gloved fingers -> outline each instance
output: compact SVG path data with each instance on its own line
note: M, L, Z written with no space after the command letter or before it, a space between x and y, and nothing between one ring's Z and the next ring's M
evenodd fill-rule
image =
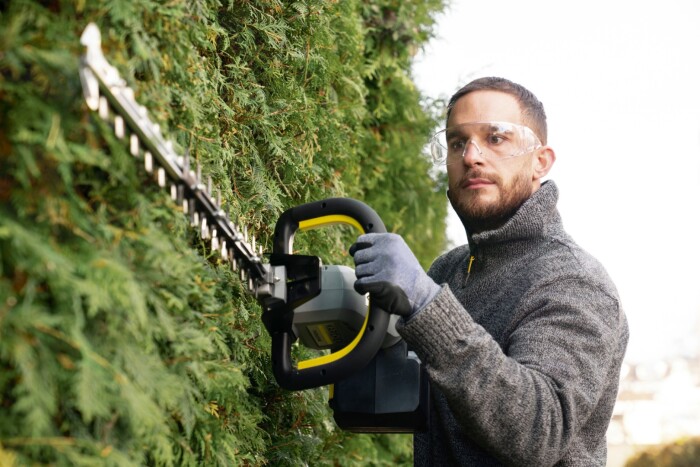
M364 249L369 248L374 245L377 240L383 234L373 233L363 234L359 235L356 241L350 248L349 252L351 256L355 256L356 252Z
M373 233L360 235L355 244L350 248L356 265L377 260L388 265L393 263L393 257L399 256L403 254L401 247L403 240L400 236L390 233Z
M355 288L360 294L370 293L370 303L390 313L405 316L411 315L412 307L404 291L396 285L389 282L380 282L362 283L356 280Z
M381 269L376 262L369 262L357 264L355 270L355 274L358 279L363 278L368 278L377 275L381 273Z
M372 283L370 282L363 281L359 279L354 282L353 286L356 291L360 294L363 295L370 292L368 288L372 289Z
M372 247L361 249L356 251L353 257L356 267L357 267L363 264L370 264L377 261L384 252L380 249L375 246L370 246Z
M361 242L357 241L350 247L349 251L350 255L354 257L358 251L368 248L369 248L373 245L372 244L367 242Z

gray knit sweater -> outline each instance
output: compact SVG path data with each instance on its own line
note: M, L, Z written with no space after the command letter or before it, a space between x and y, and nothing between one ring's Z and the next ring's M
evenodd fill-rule
M602 266L565 233L556 206L559 191L551 180L543 184L502 228L469 236L469 243L437 258L428 273L443 288L434 300L405 323L399 323L399 332L425 364L432 385L430 432L414 435L415 465L518 466L604 466L606 462L606 434L617 393L620 367L628 340L628 326L615 287Z

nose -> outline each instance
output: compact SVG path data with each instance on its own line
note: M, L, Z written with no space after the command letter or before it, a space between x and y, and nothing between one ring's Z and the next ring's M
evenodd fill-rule
M469 165L476 163L481 162L484 156L482 151L476 142L472 140L469 140L465 148L462 156L465 163Z

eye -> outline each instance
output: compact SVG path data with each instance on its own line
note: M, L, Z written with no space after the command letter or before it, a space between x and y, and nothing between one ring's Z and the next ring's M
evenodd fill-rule
M448 149L452 152L463 152L466 142L464 139L459 138L455 138L455 139L449 141L448 144Z
M489 145L498 145L506 141L507 138L502 134L497 133L493 133L488 136L487 140Z

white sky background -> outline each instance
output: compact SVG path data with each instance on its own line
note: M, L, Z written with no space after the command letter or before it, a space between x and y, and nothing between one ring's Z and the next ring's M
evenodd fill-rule
M484 76L502 76L528 87L543 103L548 116L549 140L558 157L549 177L557 182L560 192L559 206L565 227L575 240L603 263L617 285L631 326L628 361L642 361L699 350L700 334L700 36L700 1L691 0L592 0L584 2L533 0L470 1L456 0L438 20L437 35L416 58L414 77L423 94L444 100L473 78ZM451 219L448 236L467 241L456 215Z

